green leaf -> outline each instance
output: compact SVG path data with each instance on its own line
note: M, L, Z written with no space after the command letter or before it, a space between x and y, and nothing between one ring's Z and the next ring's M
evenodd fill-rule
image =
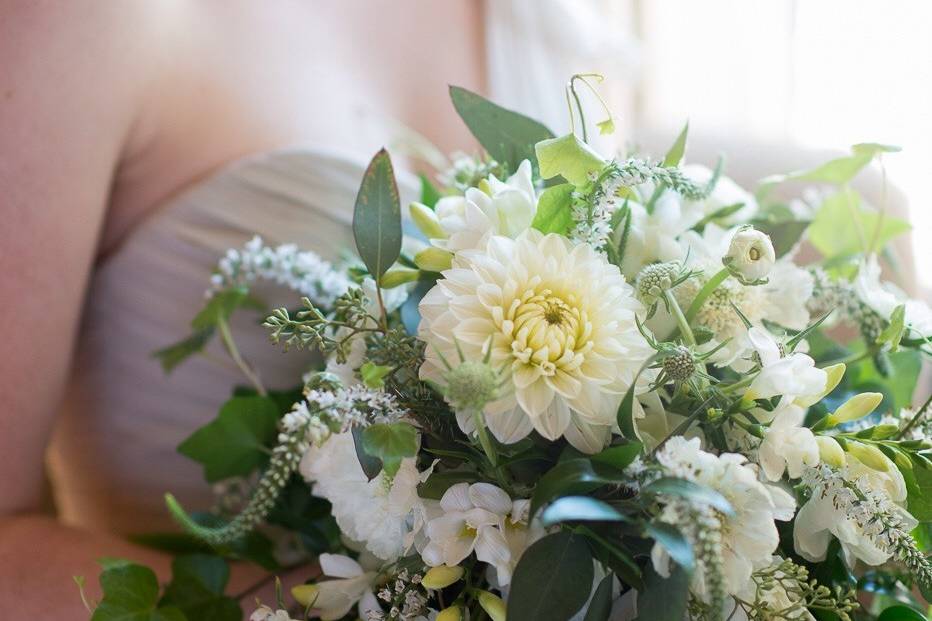
M565 496L551 503L541 514L541 520L546 527L557 523L571 521L627 521L628 518L606 503L596 499L584 496Z
M383 148L372 159L366 171L356 199L353 218L353 230L357 251L370 273L377 281L394 263L400 255L402 240L402 227L399 195L391 161L387 151Z
M539 197L537 211L531 225L534 228L544 233L550 233L565 234L570 230L574 223L572 215L572 195L574 188L570 183L564 183L547 188Z
M891 351L897 351L905 331L905 305L901 304L896 307L891 315L888 326L880 333L877 339L877 343L881 345L889 343Z
M359 370L362 381L367 387L376 389L384 387L384 378L393 368L389 366L378 365L368 360L361 366Z
M687 572L692 572L695 561L693 549L690 543L676 527L663 522L654 522L648 524L646 528L647 534L665 548L672 559Z
M574 134L570 134L557 138L543 140L536 144L535 149L540 165L541 178L548 179L558 176L562 176L575 186L579 187L589 183L589 173L598 173L605 167L606 163L600 156Z
M200 621L239 621L243 614L241 607L235 600L223 594L229 579L229 567L221 557L204 555L191 555L175 558L172 564L172 581L166 588L162 603L175 606L183 612L188 619L196 619Z
M413 457L417 454L419 443L417 429L408 423L403 422L375 424L365 428L362 434L363 447L366 453L381 460L385 471L390 476L396 474L403 458Z
M682 568L677 566L673 568L668 578L663 578L656 573L649 562L645 569L645 587L638 595L638 614L637 621L680 621L685 618L688 601L689 576Z
M613 602L613 593L614 575L610 573L601 580L590 601L588 609L583 621L608 621Z
M919 522L932 522L932 469L925 468L917 466L912 468L899 468L905 480L907 491L908 510Z
M800 220L788 220L773 223L763 222L755 222L754 227L768 235L771 239L777 258L784 256L795 247L809 226L811 222Z
M179 609L170 606L157 607L159 587L155 573L146 566L126 562L106 567L100 576L100 583L104 596L91 617L91 621L187 621L185 616Z
M566 621L584 606L591 591L594 571L591 553L583 537L565 531L548 535L531 545L523 554L516 568L512 580L508 600L507 617L508 621Z
M152 356L159 360L165 373L169 373L182 362L191 356L201 352L211 339L214 333L214 328L207 328L194 332L188 337L174 344L162 349L153 352Z
M662 163L662 167L674 167L678 166L684 156L686 147L689 127L689 122L687 121L674 143L666 154Z
M623 436L630 441L637 441L639 440L634 422L634 393L638 379L643 371L663 355L659 352L649 357L642 365L637 374L633 379L620 404L616 414L616 421Z
M622 470L633 462L642 453L643 445L639 442L633 441L623 444L609 447L591 457L592 460L611 466L619 470Z
M436 188L428 177L422 173L419 174L420 186L420 202L425 205L433 209L438 201L442 198L442 194Z
M908 222L888 215L883 216L882 220L879 212L862 209L860 196L849 188L827 197L822 204L809 228L809 240L827 260L851 256L864 252L873 252L878 251L894 238L910 230L911 226Z
M913 608L903 605L895 605L887 608L878 616L877 621L928 621L926 616Z
M899 147L874 143L862 143L852 146L852 155L831 160L812 169L771 176L761 181L762 186L770 186L791 180L796 180L829 183L841 185L850 181L879 153L900 151Z
M196 431L177 447L180 453L203 465L205 477L209 483L235 476L246 476L267 460L269 446L275 441L276 427L279 417L279 409L272 399L265 397L233 397L222 406L216 419Z
M479 142L487 152L510 172L514 171L523 160L527 159L531 161L533 167L538 168L534 147L539 141L554 137L553 133L542 124L519 113L506 109L491 102L477 94L457 86L450 86L450 95L456 111Z
M377 457L375 457L366 452L363 442L363 429L359 427L354 427L351 432L353 437L357 458L364 473L369 481L373 480L382 471L382 461Z
M652 482L641 489L642 494L661 494L674 495L707 504L727 515L733 515L734 511L728 500L720 493L712 489L684 479L669 477L663 477Z
M573 495L587 493L607 484L622 481L626 478L623 472L600 463L591 461L585 458L567 460L559 463L541 477L536 486L533 493L529 512L531 518L547 502L561 495Z

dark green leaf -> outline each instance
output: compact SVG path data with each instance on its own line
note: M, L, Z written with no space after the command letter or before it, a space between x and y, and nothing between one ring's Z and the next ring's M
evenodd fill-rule
M420 190L420 202L428 207L433 208L442 196L440 193L427 176L422 173L419 175L421 192Z
M887 608L878 616L877 621L928 621L926 616L914 609L904 605L895 605Z
M508 621L564 621L572 617L587 601L592 585L594 571L591 553L583 537L565 531L548 535L536 542L525 551L517 565L512 580L508 600L507 617Z
M680 496L691 500L705 503L727 515L733 515L733 508L727 499L718 492L712 489L687 480L671 477L663 477L643 487L641 491L645 494L664 494Z
M363 429L358 427L354 427L351 432L353 437L357 457L364 473L370 481L376 477L382 471L382 463L380 459L367 453L363 446L363 441L362 437Z
M588 609L583 621L608 621L613 602L613 593L614 575L610 573L601 580L590 601Z
M185 615L175 607L156 607L159 587L155 573L147 567L127 562L120 564L112 564L101 573L100 582L104 596L91 617L91 621L186 621Z
M770 236L777 258L779 258L783 256L793 249L809 226L811 222L802 220L788 220L774 223L755 223L755 227Z
M192 555L175 558L172 564L172 581L166 588L162 604L175 606L183 612L188 619L196 619L200 621L241 621L243 613L238 603L233 599L223 594L229 578L229 567L223 559L216 556L200 555Z
M531 501L530 512L532 518L544 504L561 495L573 495L585 493L607 484L625 480L624 473L616 469L597 462L593 462L588 459L580 458L560 462L540 478L534 490Z
M510 172L514 171L523 160L528 159L536 169L537 163L534 147L539 141L555 137L553 133L542 124L521 114L501 107L474 93L460 87L450 86L450 95L456 110L472 133L489 154Z
M365 428L362 434L363 447L366 453L381 460L386 474L392 476L397 472L403 458L415 456L419 446L417 430L411 424L403 422L375 424Z
M353 220L353 230L357 251L370 273L377 281L394 263L400 255L402 240L402 231L400 201L396 182L391 161L387 152L383 148L373 158L366 171L356 199Z
M644 446L639 442L634 441L623 444L609 447L598 453L592 456L593 460L613 467L619 470L622 470L632 463L642 452Z
M645 589L638 594L638 614L637 621L682 621L685 617L688 601L689 576L682 568L674 566L668 579L658 575L649 563L645 570Z
M596 499L584 496L566 496L558 499L549 505L541 514L541 521L546 526L561 522L574 521L627 521L628 518L606 503Z
M695 562L693 549L690 543L676 527L663 522L654 522L647 525L647 534L665 548L672 559L681 567L688 572L692 572Z
M275 439L279 410L274 400L266 397L234 397L224 404L215 420L196 431L177 448L180 453L203 465L206 479L212 482L235 476L245 476L265 462L268 455L268 447Z
M621 402L617 411L616 417L617 423L622 434L625 438L631 441L639 441L634 422L634 401L635 397L634 393L638 379L643 371L656 361L662 354L658 352L649 357L642 365L637 374L633 379Z
M536 213L531 226L544 233L551 233L566 234L573 225L574 221L572 215L571 198L574 188L571 184L566 183L553 186L545 190L540 196Z
M674 143L666 154L662 163L662 167L674 167L679 165L685 153L689 127L689 122L687 121Z

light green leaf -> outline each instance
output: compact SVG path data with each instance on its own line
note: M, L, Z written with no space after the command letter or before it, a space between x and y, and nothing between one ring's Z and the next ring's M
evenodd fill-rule
M545 526L568 521L627 521L628 518L606 503L596 499L584 496L566 496L556 500L541 513L541 521Z
M590 601L588 609L583 621L608 621L611 612L613 600L613 595L614 575L610 573L601 580Z
M402 240L402 228L399 195L391 161L386 149L382 149L372 159L366 171L356 199L353 220L353 230L357 251L370 273L377 281L394 263L400 255Z
M901 304L896 307L891 315L888 325L880 334L877 338L878 345L889 344L891 351L897 351L905 331L905 305Z
M640 442L632 441L624 444L609 447L598 453L592 456L592 460L611 466L619 470L622 470L633 462L641 453L643 449L643 445Z
M825 199L809 228L809 241L828 259L833 259L878 251L896 236L908 232L911 228L910 224L903 220L886 215L881 219L880 213L862 208L859 195L851 189L845 189Z
M545 536L529 547L520 558L512 579L508 600L507 621L566 621L584 606L591 592L594 571L591 553L583 537L564 531Z
M382 462L384 471L391 476L397 473L402 460L407 457L414 457L419 447L418 431L410 423L400 422L394 423L381 423L372 425L364 429L362 436L363 448L370 456L379 458Z
M196 431L177 447L180 453L202 464L207 482L213 482L235 476L245 476L265 462L267 458L268 447L276 438L276 427L279 417L279 409L274 400L266 397L233 397L222 406L216 419Z
M577 187L585 185L589 180L588 173L598 173L605 167L606 163L600 156L574 134L569 134L561 137L541 141L536 144L535 149L540 166L540 173L543 179L548 179L560 175Z
M519 113L503 108L472 92L460 87L450 86L450 95L456 110L471 132L490 155L510 172L516 170L520 163L526 159L531 161L533 167L537 169L537 160L534 149L536 143L554 136L552 132L542 124Z
M376 389L384 387L384 378L393 368L389 366L378 365L370 361L366 361L359 369L360 375L363 382L367 387Z
M919 522L932 522L932 469L926 468L917 460L913 468L899 467L906 483L908 510Z
M212 327L193 332L190 336L174 344L153 353L152 356L159 360L165 373L169 373L186 359L195 354L200 353L213 337L214 331Z
M124 563L105 568L100 577L100 583L104 596L91 617L91 621L186 621L185 615L178 609L171 606L157 607L159 587L155 573L147 567L131 563Z
M679 165L685 153L689 127L689 122L687 121L674 143L666 154L662 163L662 167L674 167Z
M712 489L687 480L671 477L663 477L652 482L641 489L642 494L663 494L680 496L691 500L705 503L727 515L733 515L734 511L731 505L723 495Z
M564 183L547 188L539 197L537 211L531 226L544 233L550 233L565 234L570 230L574 223L572 215L572 194L574 190L574 186L568 183Z
M174 606L181 610L188 619L196 619L200 621L238 621L242 618L243 612L239 604L233 599L223 594L229 579L229 566L221 557L199 554L179 557L172 561L172 581L166 588L162 603Z
M791 180L796 180L828 183L843 185L852 179L880 153L900 151L899 147L874 143L861 143L852 146L852 155L838 158L829 161L812 169L771 176L761 181L761 191L765 191L768 187Z
M612 118L609 118L604 120L597 123L596 124L599 129L600 135L605 135L614 133L616 129L614 121Z
M689 576L680 566L674 567L669 578L663 578L656 573L649 562L645 570L645 587L638 595L638 616L636 621L680 621L685 618L688 601Z
M672 559L687 572L692 572L695 561L693 549L690 543L676 527L663 522L654 522L648 524L646 528L647 534L665 548Z

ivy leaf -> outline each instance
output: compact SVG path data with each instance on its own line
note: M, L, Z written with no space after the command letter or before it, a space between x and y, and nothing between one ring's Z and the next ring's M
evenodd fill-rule
M353 218L353 230L357 251L372 276L378 281L399 257L402 243L402 227L399 195L391 161L387 151L383 148L372 159L366 171L356 199Z
M768 187L791 180L796 180L836 184L841 185L850 181L878 154L886 152L896 152L901 149L895 146L872 143L862 143L852 146L852 154L831 160L812 169L771 176L761 181L762 188Z
M539 197L537 211L533 220L531 226L545 234L550 233L565 234L570 230L574 223L572 215L572 194L575 188L570 183L564 183L547 188Z
M366 453L381 460L385 471L390 477L396 474L403 458L416 456L419 445L417 430L412 425L402 422L382 423L372 425L364 429L362 435L363 447Z
M274 400L266 397L233 397L222 406L216 419L196 431L178 446L179 452L204 466L205 479L210 483L235 476L245 476L264 463L267 458L267 448L276 438L276 427L279 417L279 410Z
M585 458L579 458L560 462L540 478L533 492L529 513L530 520L544 504L561 495L573 495L587 493L607 484L624 480L625 476L623 472L600 463L591 461Z
M645 580L644 588L638 595L638 616L636 621L680 621L685 618L688 601L688 595L689 575L679 566L673 567L669 578L663 578L656 573L649 562L644 570Z
M206 555L189 555L174 559L172 565L172 581L166 588L162 604L173 605L182 611L188 619L196 619L200 621L240 621L243 613L239 604L233 599L223 594L229 578L229 566L221 557Z
M584 606L591 591L594 571L592 555L584 538L567 531L563 531L546 536L533 544L523 554L515 570L510 589L506 616L509 621L566 621Z
M367 387L376 389L384 387L384 378L393 368L389 366L378 365L370 361L368 361L361 366L359 370L362 381Z
M543 140L536 144L535 149L540 165L541 178L548 179L558 176L562 176L575 186L579 187L585 185L589 182L589 173L599 173L606 165L605 161L594 151L574 134L568 134L562 137Z
M705 503L727 515L733 515L734 511L728 500L720 493L712 489L684 479L669 477L662 477L643 487L641 492L645 494L661 494L676 495L691 500Z
M666 154L662 163L662 167L675 167L679 165L685 153L686 146L689 128L689 122L687 121L674 143Z
M889 344L891 352L897 351L905 331L905 305L901 304L896 307L891 315L888 325L880 334L877 338L877 344L881 345L885 344Z
M693 549L690 543L676 527L663 522L654 522L648 524L646 528L647 534L665 548L672 559L681 567L688 572L692 572L695 561Z
M606 503L596 499L584 496L566 496L556 500L541 513L541 521L546 526L568 521L627 521L628 518Z
M100 577L100 583L104 596L91 617L91 621L187 621L186 617L179 609L172 606L157 607L159 587L155 573L147 567L126 561L116 562L107 561Z
M881 217L881 213L862 209L860 196L853 190L849 188L825 198L809 228L809 241L828 259L843 258L861 253L878 251L894 238L911 230L911 225L906 221L887 215Z
M533 168L537 169L538 165L534 147L539 141L555 137L553 133L544 125L523 115L494 104L479 95L461 87L450 86L450 95L455 108L473 135L487 152L510 172L514 172L522 161L526 159L530 160Z

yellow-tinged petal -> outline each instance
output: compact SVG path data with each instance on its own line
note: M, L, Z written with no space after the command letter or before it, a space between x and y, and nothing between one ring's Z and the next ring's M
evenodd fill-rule
M440 248L430 247L417 253L414 258L414 263L422 270L433 272L441 272L452 267L453 254Z
M891 462L876 446L853 441L847 442L847 451L865 465L875 470L882 472L886 472L890 469Z
M446 239L447 235L443 229L435 212L424 204L416 202L410 204L410 210L411 216L416 225L424 234L429 239Z
M846 422L857 420L869 414L881 403L884 396L880 393L867 392L869 393L861 393L852 397L830 415L828 421L830 426L834 426Z
M430 569L426 572L422 580L422 584L427 588L432 589L442 589L453 584L461 579L464 574L464 569L459 566L453 566L441 565Z
M435 621L461 621L463 618L461 607L457 606L452 606L439 612Z
M481 591L478 598L480 605L493 621L506 621L506 606L502 599L495 595L487 591Z
M319 594L319 589L317 585L313 584L303 584L292 587L291 592L294 599L300 604L305 607L313 605Z
M417 270L413 270L405 268L395 268L385 273L380 280L380 286L384 289L388 289L400 286L404 284L416 281L421 273Z
M838 385L843 377L847 367L844 363L838 363L824 368L826 375L826 384L823 390L819 393L815 395L809 395L798 397L794 402L801 407L809 407L817 403L834 390Z
M843 467L846 462L845 452L835 439L828 436L816 436L815 440L818 445L820 457L821 461L833 467Z

